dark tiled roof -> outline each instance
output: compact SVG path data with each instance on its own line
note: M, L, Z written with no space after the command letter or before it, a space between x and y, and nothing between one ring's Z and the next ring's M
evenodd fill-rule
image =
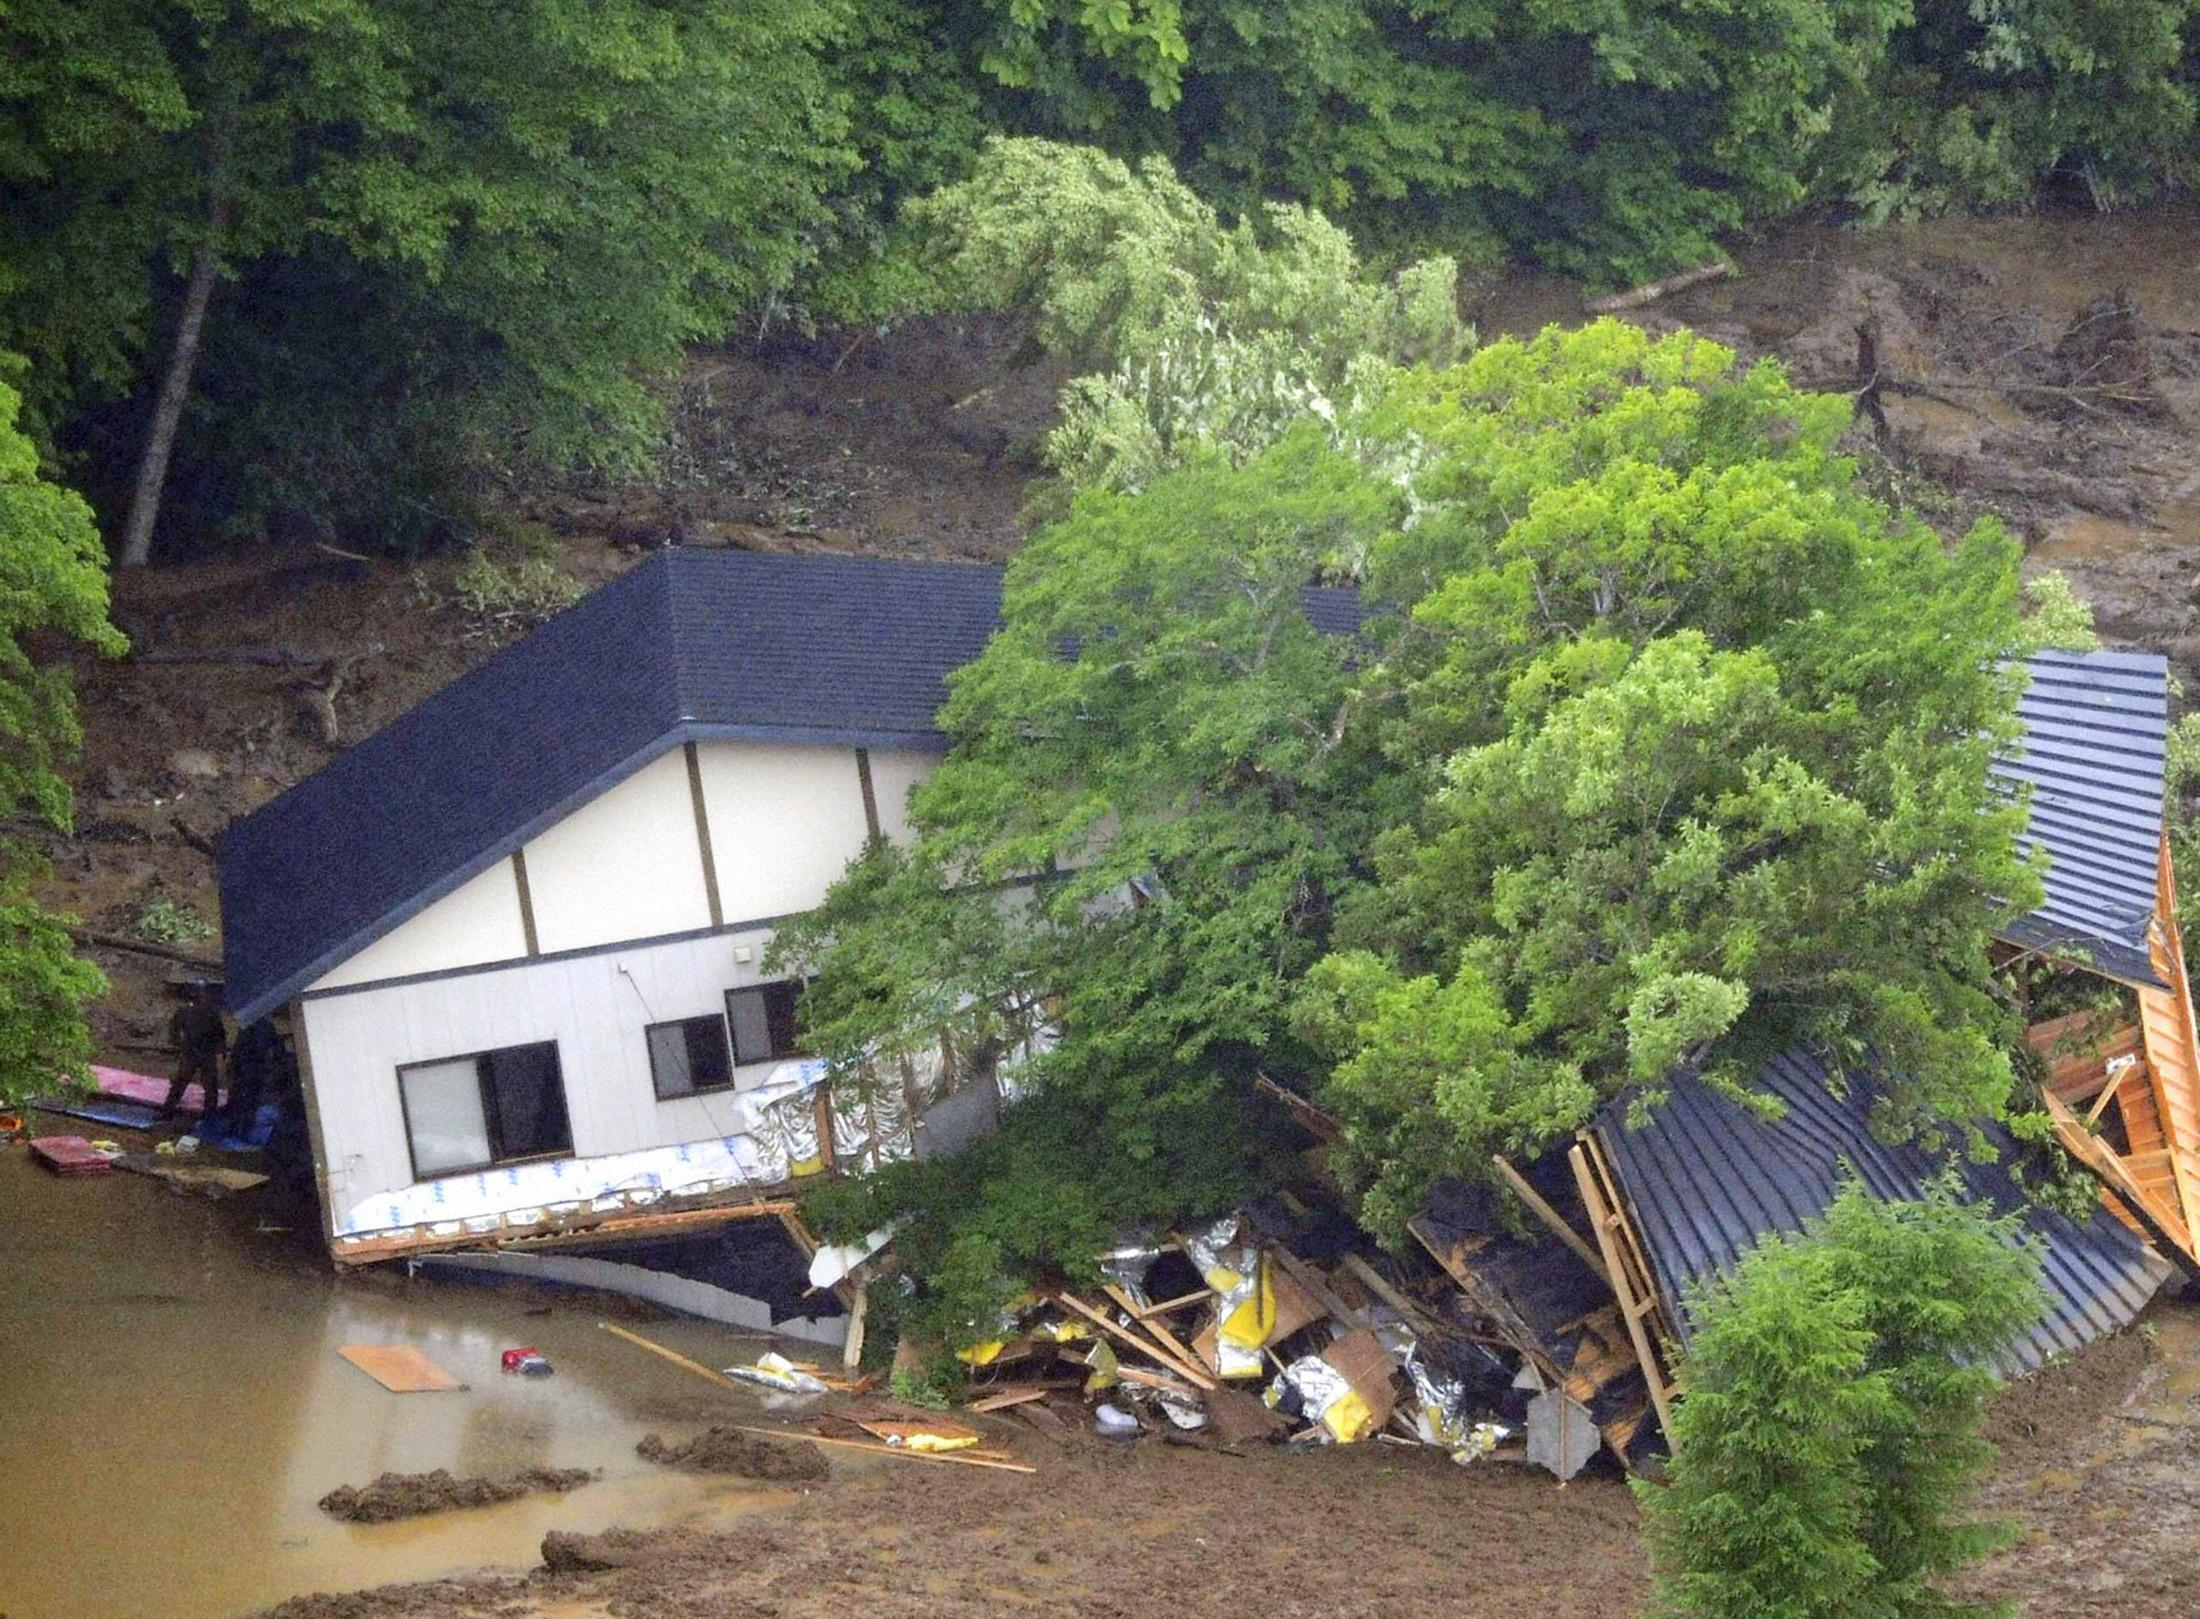
M1640 1129L1626 1126L1627 1097L1608 1104L1596 1121L1634 1227L1647 1251L1670 1317L1686 1336L1688 1289L1726 1271L1761 1234L1795 1231L1830 1204L1847 1165L1874 1195L1891 1200L1915 1199L1945 1163L1915 1145L1891 1146L1875 1137L1867 1120L1873 1095L1861 1086L1842 1098L1830 1093L1823 1065L1803 1052L1791 1052L1769 1063L1752 1086L1786 1104L1783 1118L1766 1122L1693 1078L1683 1077ZM2050 1300L2047 1318L2011 1350L2010 1359L2028 1370L2133 1321L2167 1275L2167 1266L2097 1205L2083 1224L2033 1205L2024 1224L2044 1245L2042 1282ZM2022 1209L2026 1201L2000 1165L1959 1162L1971 1196L1999 1211Z
M219 857L228 1003L242 1020L265 1015L302 987L657 754L687 739L721 737L863 746L938 746L935 718L949 673L982 651L999 619L1001 569L980 565L674 549L659 554L546 623L226 831ZM1354 591L1325 588L1306 592L1308 617L1329 633L1351 633L1362 620Z
M2105 652L2081 653L2048 652L2029 659L2030 683L2018 707L2025 739L2021 753L1994 766L2000 779L2031 786L2031 821L2025 844L2046 850L2045 903L2003 931L2015 943L2055 951L2080 952L2111 976L2151 984L2158 981L2147 950L2147 927L2155 903L2163 812L2167 716L2167 660L2159 653Z
M472 670L224 833L220 866L228 1002L243 1020L266 1014L299 988L639 765L688 737L724 736L869 745L931 745L946 674L981 651L997 620L1001 573L989 566L671 550L650 559Z

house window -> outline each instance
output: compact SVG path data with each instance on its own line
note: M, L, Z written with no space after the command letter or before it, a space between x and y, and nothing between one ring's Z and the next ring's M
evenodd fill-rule
M667 1100L731 1086L734 1079L725 1017L715 1014L650 1025L645 1031L656 1097Z
M772 1061L802 1054L798 1035L797 1009L803 985L796 981L779 981L726 992L727 1020L731 1030L735 1063L742 1065Z
M399 1068L401 1098L416 1180L480 1169L499 1163L569 1154L573 1148L556 1042L543 1042Z

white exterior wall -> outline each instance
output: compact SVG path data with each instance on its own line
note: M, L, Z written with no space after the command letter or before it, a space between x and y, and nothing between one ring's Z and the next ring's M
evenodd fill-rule
M595 1157L716 1138L738 1130L737 1091L760 1083L780 1065L768 1063L736 1068L737 1090L667 1101L656 1099L643 1031L649 1023L722 1012L725 990L765 981L757 966L770 931L755 930L596 953L305 999L301 1007L333 1208L340 1213L366 1197L414 1185L397 1077L399 1066L546 1040L557 1042L576 1157Z
M539 948L547 953L706 928L712 924L684 752L676 747L577 810L527 844L524 851ZM763 913L726 912L728 919Z
M663 1102L655 1097L644 1035L647 1024L723 1012L726 990L765 981L759 969L769 928L698 934L712 925L686 751L675 747L529 842L523 852L539 956L528 957L514 863L502 860L322 977L302 1000L303 1029L332 1209L338 1216L367 1198L414 1185L397 1075L401 1066L542 1041L557 1042L576 1158L592 1158L719 1139L744 1128L738 1098L783 1065L767 1063L736 1069L736 1090ZM869 835L853 748L703 742L696 752L724 921L728 925L812 909ZM882 830L905 835L907 790L937 764L930 753L890 751L869 756Z
M933 773L940 761L940 755L932 752L872 750L869 755L874 794L881 830L887 838L905 844L909 836L907 801L910 790Z
M501 860L338 966L309 987L320 989L518 958L527 953L516 879L511 861Z
M812 909L863 846L869 834L854 749L706 741L697 748L723 916L728 922L788 915Z

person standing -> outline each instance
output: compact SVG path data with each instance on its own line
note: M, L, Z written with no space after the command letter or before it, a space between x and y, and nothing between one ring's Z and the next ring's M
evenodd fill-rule
M171 1016L170 1041L179 1054L176 1072L161 1111L164 1121L182 1113L188 1087L195 1082L202 1086L205 1115L210 1116L218 1109L221 1065L228 1043L217 986L200 981L187 987L185 1003Z

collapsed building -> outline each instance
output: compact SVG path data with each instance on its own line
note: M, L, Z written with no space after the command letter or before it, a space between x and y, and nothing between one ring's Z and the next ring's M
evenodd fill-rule
M695 1314L840 1342L866 1255L818 1256L792 1198L811 1177L954 1150L992 1127L1020 1053L953 1049L840 1089L801 1045L798 983L767 966L776 928L812 907L868 840L906 836L906 800L945 748L935 722L949 673L979 653L999 620L1000 569L970 565L669 550L515 643L228 830L220 853L227 1003L241 1023L285 1016L297 1050L325 1243L339 1265L401 1260L622 1289ZM1562 1151L1442 1189L1412 1225L1426 1268L1356 1251L1338 1279L1298 1278L1322 1307L1247 1343L1178 1341L1134 1285L1099 1313L1164 1354L1157 1377L1218 1388L1292 1339L1296 1365L1321 1358L1321 1336L1383 1331L1400 1390L1461 1343L1503 1355L1563 1472L1599 1443L1635 1467L1659 1445L1695 1290L1768 1232L1800 1230L1851 1173L1882 1197L1916 1196L1940 1159L1872 1135L1868 1085L1837 1096L1810 1052L1792 1052L1756 1077L1783 1110L1766 1120L1683 1075L1646 1121L1615 1103ZM2031 659L2021 745L1996 771L2029 799L2047 898L2006 930L1999 965L2039 1007L2030 1032L2062 1143L2103 1182L2102 1210L2083 1222L2033 1208L2054 1309L2012 1358L2021 1367L2127 1324L2176 1265L2200 1275L2200 1069L2163 821L2168 677L2159 656L2049 653ZM1359 622L1351 592L1308 591L1308 614L1332 632ZM1965 1168L1971 1194L1999 1209L2024 1202L2004 1169ZM1375 1399L1366 1339L1357 1337L1335 1380ZM1317 1151L1327 1123L1309 1102L1268 1086Z

